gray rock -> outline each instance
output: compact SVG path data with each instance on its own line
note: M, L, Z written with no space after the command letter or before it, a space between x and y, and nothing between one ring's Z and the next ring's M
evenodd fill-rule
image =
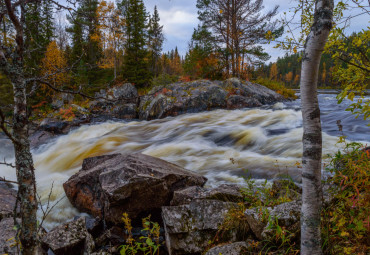
M65 134L70 127L70 123L69 123L65 121L61 121L56 119L46 118L40 124L39 129L45 131L49 132L56 135L57 134Z
M279 226L283 226L287 227L292 225L299 221L300 220L301 206L301 201L296 200L298 201L294 201L280 204L274 207L270 212L270 216L271 218L275 218L275 216L278 220Z
M136 104L125 104L123 105L117 105L113 110L113 115L115 118L124 119L135 119L138 117L137 114L137 108Z
M204 177L163 160L138 153L134 154L123 155L119 154L103 156L85 160L82 170L75 174L63 185L67 196L73 205L80 210L96 216L102 217L104 212L105 220L112 223L117 224L121 223L122 213L127 212L131 218L137 218L140 214L149 213L158 210L165 205L169 205L174 191L189 186L203 186L207 179Z
M81 216L78 220L66 223L55 228L48 233L41 239L41 243L45 251L46 250L51 249L55 255L62 255L66 254L71 255L75 255L90 254L93 252L95 245L92 236L88 232L86 228L85 222L85 218Z
M147 95L141 99L139 110L139 118L147 120L162 118L169 116L175 116L184 113L190 113L222 108L236 109L240 108L261 106L263 104L270 104L282 101L285 101L284 97L269 89L260 85L241 81L237 79L230 79L224 82L200 80L184 83L176 83L168 85L165 89L157 87L152 89Z
M246 209L244 213L247 221L251 230L258 240L263 240L262 232L263 232L267 222L267 218L265 219L264 220L263 215L267 213L267 216L272 208L255 207L257 208Z
M248 242L243 241L241 242L237 242L229 244L225 244L214 247L209 250L204 254L207 255L221 255L219 254L226 255L236 255L249 254L247 253L250 246L248 243Z
M126 83L121 86L113 87L111 91L112 91L113 95L114 98L119 100L120 102L125 104L130 103L136 104L138 101L138 92L136 88L136 87L129 83Z
M6 254L13 255L18 254L17 249L19 249L15 240L15 239L17 232L14 228L14 222L13 218L7 218L0 221L0 254Z
M47 131L36 131L36 132L32 134L29 138L30 140L30 144L32 148L36 148L40 146L41 145L48 143L49 141L55 137L56 136L52 133Z
M173 198L170 205L174 206L188 204L195 199L211 199L223 201L228 202L243 202L243 197L240 192L240 188L238 185L228 184L222 184L217 187L211 189L207 189L197 186L189 187L174 192Z
M168 206L162 207L162 218L164 223L166 240L166 244L169 254L188 254L201 253L208 246L208 242L214 238L218 230L218 228L223 222L225 216L230 209L237 207L236 203L218 201L216 200L193 200L189 205L173 206ZM236 241L236 233L233 233L229 236L224 236L222 237L229 240L227 241Z
M17 191L12 188L12 186L6 183L2 183L0 177L0 206L1 204L0 211L0 221L5 218L12 217L13 217L15 204L16 203Z
M227 109L237 109L253 107L259 107L263 104L256 99L254 98L249 98L239 95L230 95L227 101Z

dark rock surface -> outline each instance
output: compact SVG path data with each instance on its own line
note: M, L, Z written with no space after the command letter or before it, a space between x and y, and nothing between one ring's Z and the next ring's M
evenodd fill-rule
M241 242L237 242L229 244L225 244L213 247L204 254L207 255L221 255L219 254L226 255L236 255L249 254L248 252L248 248L251 246L247 243L249 242L242 241Z
M235 202L235 203L243 201L243 197L240 192L240 188L238 185L228 184L222 184L215 188L208 189L197 186L189 187L179 190L175 191L171 202L171 206L175 206L188 204L195 199L212 199L227 202Z
M225 216L230 209L237 207L237 203L228 202L224 202L216 200L193 200L189 205L169 206L162 207L162 216L165 228L166 244L168 251L170 255L177 254L200 254L209 245L209 241L213 239L218 231L218 227L223 223ZM223 236L229 241L236 241L236 233L229 236Z
M114 224L121 224L122 213L127 212L131 218L137 218L142 214L158 210L165 205L169 205L174 191L189 186L203 186L206 181L206 178L175 165L160 159L137 153L125 155L120 154L108 155L86 159L81 170L70 178L64 185L64 188L67 196L73 205L80 210L100 217L104 216L107 221Z
M17 232L14 228L14 222L13 218L7 218L0 221L0 254L6 254L13 255L18 254L17 251L17 247L16 242L14 238L15 238Z
M248 107L257 107L266 104L272 104L278 102L285 101L284 97L277 93L261 85L245 82L235 78L231 78L223 82L215 81L201 80L184 83L176 83L169 85L165 88L154 87L146 96L141 98L139 109L139 118L147 120L162 118L169 116L174 116L185 113L199 112L214 109L236 109Z
M16 203L17 191L12 188L12 186L6 183L1 182L1 177L0 180L0 221L5 218L12 217L13 217L15 204Z
M86 227L85 219L86 218L82 217L74 221L66 223L56 227L45 235L41 240L42 247L46 250L50 249L55 255L74 255L91 254L95 248L95 244L93 238L88 231Z

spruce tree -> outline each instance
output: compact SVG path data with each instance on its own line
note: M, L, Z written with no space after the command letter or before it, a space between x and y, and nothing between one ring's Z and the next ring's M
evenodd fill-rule
M78 59L80 61L75 70L75 80L77 83L86 82L91 86L97 78L96 75L98 68L98 62L102 56L102 52L100 42L99 43L100 38L98 26L98 19L97 14L98 0L80 0L78 9L71 15L66 17L72 25L66 30L71 34L72 40L72 49L70 62L75 63Z
M25 23L25 43L29 50L27 55L25 58L25 66L27 67L28 71L31 76L39 74L39 67L47 47L51 41L53 37L53 7L51 2L47 0L38 1L31 3L26 6Z
M151 65L151 70L154 76L158 76L159 72L159 60L161 55L164 38L163 31L162 33L163 28L164 27L159 24L160 19L159 14L156 6L155 5L154 9L154 13L152 17L150 18L149 23L149 32L148 30L149 38L148 42L149 44L150 57Z
M126 11L125 9L126 27L126 33L127 39L125 45L125 52L123 66L123 76L129 82L134 84L139 87L144 87L149 84L151 77L149 69L149 63L148 59L149 55L147 47L148 29L148 19L145 6L142 0L127 0Z

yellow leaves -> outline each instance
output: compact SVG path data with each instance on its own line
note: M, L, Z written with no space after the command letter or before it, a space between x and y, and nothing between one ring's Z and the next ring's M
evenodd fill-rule
M55 41L51 41L47 48L45 55L42 61L41 66L42 72L41 70L42 75L46 76L46 80L56 87L60 87L67 83L68 83L69 79L68 75L64 69L67 67L67 61L64 56L63 52L59 49ZM49 95L55 93L45 86L42 89Z
M342 231L340 235L342 237L348 237L349 235L349 233L345 231Z
M220 8L219 13L222 14L223 12L222 8L221 10Z
M349 100L353 101L353 100L355 96L356 95L352 92L350 92L347 97L348 97Z
M293 49L293 52L296 53L297 53L297 47L296 45Z

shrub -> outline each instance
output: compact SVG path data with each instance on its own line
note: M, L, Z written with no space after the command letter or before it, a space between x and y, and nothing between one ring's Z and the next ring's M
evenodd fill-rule
M273 90L282 95L286 98L289 98L296 99L297 97L294 90L286 88L282 82L276 81L271 80L266 78L256 78L258 79L254 82L256 83L264 86L272 90Z

